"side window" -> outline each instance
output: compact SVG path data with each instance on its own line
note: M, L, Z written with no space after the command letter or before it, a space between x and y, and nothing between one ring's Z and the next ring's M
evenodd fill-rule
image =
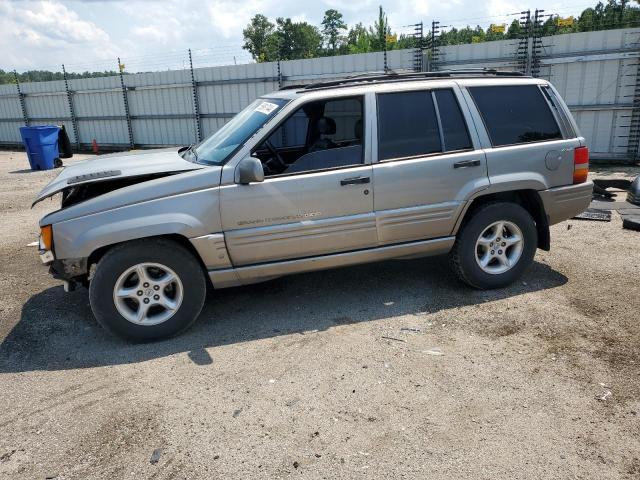
M520 86L504 86L470 87L469 90L482 116L493 146L500 146L534 142L563 138L560 129L547 103L538 87L534 85L522 85Z
M357 97L334 98L306 103L293 113L254 150L253 155L261 160L266 176L286 174L296 174L363 164L363 135L364 103L362 95Z
M547 99L554 110L557 117L560 121L566 137L569 138L574 138L576 134L566 113L559 99L553 90L547 86L543 86L541 89Z
M454 93L451 89L444 89L442 90L435 90L435 95L443 133L444 145L444 150L448 152L451 151L463 150L472 148L472 144L466 124L459 105Z
M430 154L442 151L437 118L432 97L429 91L403 92L379 94L377 98L378 106L378 152L379 160L384 160Z
M303 146L305 145L308 127L308 119L303 110L298 110L295 114L288 118L270 137L270 141L273 146L279 148L291 148Z
M361 99L350 98L326 102L324 110L324 116L334 119L336 124L336 133L331 136L333 141L339 143L346 142L361 141L362 104Z

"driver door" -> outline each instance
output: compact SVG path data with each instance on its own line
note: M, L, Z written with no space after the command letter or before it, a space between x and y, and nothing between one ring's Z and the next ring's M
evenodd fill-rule
M221 186L220 193L222 225L228 250L234 266L247 265L323 255L371 247L377 244L376 220L373 211L373 188L370 155L366 135L360 137L360 149L356 148L358 139L354 139L348 147L336 143L336 149L345 148L349 149L322 152L330 168L320 168L315 164L314 169L290 173L284 172L266 177L264 181L246 185L236 184ZM359 119L362 126L365 115L372 113L365 106L365 97L358 97L360 110L354 109L353 96L341 103L339 98L332 99L334 109L344 107L339 115L334 115L339 131L353 131ZM290 152L294 150L280 140L275 149ZM309 134L289 134L291 138L312 138ZM339 167L332 158L346 158ZM290 157L283 155L284 162L289 163ZM296 110L289 118L299 114L300 110ZM301 126L297 118L295 124Z

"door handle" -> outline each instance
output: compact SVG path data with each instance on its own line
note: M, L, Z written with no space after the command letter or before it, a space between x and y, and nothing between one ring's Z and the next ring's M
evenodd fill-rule
M470 160L460 161L453 164L454 169L455 168L464 168L468 167L479 166L481 165L481 161L477 159L475 160Z
M349 185L362 184L366 184L370 183L370 177L352 177L354 178L349 178L341 180L340 183L341 186Z

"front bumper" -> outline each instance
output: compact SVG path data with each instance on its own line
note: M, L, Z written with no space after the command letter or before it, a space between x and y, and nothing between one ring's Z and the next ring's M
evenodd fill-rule
M546 213L549 225L553 225L573 217L585 211L588 207L592 199L593 191L593 182L589 181L581 184L552 188L538 192L543 203L544 209Z
M70 281L78 277L81 277L87 274L87 258L79 258L75 259L59 259L55 260L50 263L49 271L54 278L59 280Z

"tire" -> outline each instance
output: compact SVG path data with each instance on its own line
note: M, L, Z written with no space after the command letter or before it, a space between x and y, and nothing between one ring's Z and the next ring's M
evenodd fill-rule
M167 239L151 239L134 241L119 245L108 251L99 262L89 286L89 297L92 310L98 322L109 332L127 340L137 342L150 341L173 336L189 328L196 320L203 306L206 293L206 278L200 263L191 253L178 243ZM145 300L145 306L140 299ZM141 278L147 279L142 283Z
M477 209L459 231L450 254L450 261L453 269L462 281L476 289L492 289L505 287L517 280L532 262L537 248L537 232L534 220L524 208L514 203L496 202L483 205ZM494 242L498 235L502 235L501 242ZM502 224L504 227L501 234L496 233ZM521 239L520 244L516 240L519 235Z

